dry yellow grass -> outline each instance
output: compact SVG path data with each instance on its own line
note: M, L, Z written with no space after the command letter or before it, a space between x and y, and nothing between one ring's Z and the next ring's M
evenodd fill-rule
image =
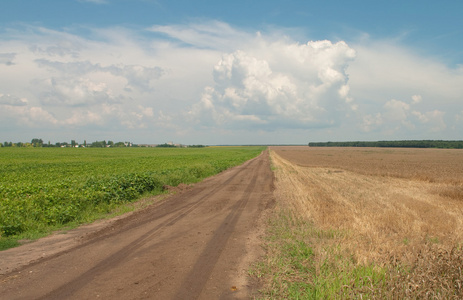
M284 198L295 207L295 211L301 212L319 228L341 230L347 234L343 246L351 250L360 261L369 261L387 257L391 254L405 256L411 251L425 244L433 243L448 249L463 242L463 200L457 195L445 196L445 191L455 191L455 180L431 180L435 182L406 178L400 178L378 174L379 176L366 175L336 168L299 166L284 159L272 150L272 160L276 168L276 189L280 198ZM368 169L364 168L362 173L370 173ZM362 156L357 156L358 161L362 160ZM312 154L307 151L306 155Z
M350 256L359 265L373 264L390 268L406 266L411 270L404 279L403 274L388 274L390 283L385 283L393 294L380 296L409 297L432 296L433 290L440 291L437 298L447 295L441 290L449 290L451 295L462 293L463 233L463 196L462 190L463 151L444 153L436 157L436 151L424 152L418 151L420 159L412 154L413 150L406 149L405 157L402 149L388 149L389 154L381 155L381 150L374 152L365 162L365 153L357 149L329 149L325 154L323 149L301 151L297 148L285 148L273 147L270 152L275 173L276 197L280 205L287 205L295 215L309 221L320 230L337 232L338 238L322 241L315 245L316 256L323 262L326 250L336 246L340 254ZM393 164L399 158L403 164ZM383 167L385 161L393 166ZM407 155L414 158L407 161ZM448 161L449 157L458 158ZM431 160L434 154L435 161Z
M459 184L463 183L463 149L431 149L387 148L359 148L337 147L298 147L272 147L273 152L299 166L322 167L337 168L367 175L388 176L426 181Z

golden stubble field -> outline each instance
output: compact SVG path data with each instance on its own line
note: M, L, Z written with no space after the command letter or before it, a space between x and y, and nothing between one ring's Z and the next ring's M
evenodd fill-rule
M324 252L331 245L339 248L341 253L352 257L358 264L395 265L405 266L411 270L406 276L411 288L422 288L425 293L447 285L450 290L455 287L461 291L462 278L463 214L463 150L443 149L344 148L275 147L271 147L271 156L276 178L276 196L279 201L290 207L294 214L307 220L317 228L326 231L335 231L338 238L323 242L318 241L318 256L321 260ZM442 283L432 283L440 280L446 281ZM394 280L405 280L403 277Z

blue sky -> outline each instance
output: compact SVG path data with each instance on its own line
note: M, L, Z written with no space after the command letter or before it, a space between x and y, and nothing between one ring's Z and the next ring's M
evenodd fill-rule
M306 143L311 141L426 139L463 139L463 1L217 1L93 0L1 1L0 11L4 12L0 21L0 141L26 141L39 137L46 141L97 140L131 141L137 143L162 143L168 141L190 144L205 144Z

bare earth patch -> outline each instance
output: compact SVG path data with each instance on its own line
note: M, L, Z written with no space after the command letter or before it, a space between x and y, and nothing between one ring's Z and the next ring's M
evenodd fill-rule
M97 236L100 232L112 227L130 216L136 212L131 212L109 219L101 220L88 224L80 226L74 229L58 231L46 237L33 241L24 240L19 242L23 245L0 252L0 275L4 275L29 264L37 262L45 258L51 257L56 254L63 252L79 245L82 241L87 240L92 236ZM133 205L142 208L146 207L146 202L155 203L150 205L159 205L166 197L166 195L160 195L147 199L143 199Z

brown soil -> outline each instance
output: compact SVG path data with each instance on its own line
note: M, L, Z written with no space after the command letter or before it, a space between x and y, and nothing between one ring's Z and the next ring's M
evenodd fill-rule
M249 264L262 254L259 237L263 233L264 215L273 205L273 175L269 166L268 151L256 158L193 186L176 189L176 194L148 208L115 219L86 226L5 251L0 253L0 299L224 299L246 299L252 297L257 287L248 277Z

